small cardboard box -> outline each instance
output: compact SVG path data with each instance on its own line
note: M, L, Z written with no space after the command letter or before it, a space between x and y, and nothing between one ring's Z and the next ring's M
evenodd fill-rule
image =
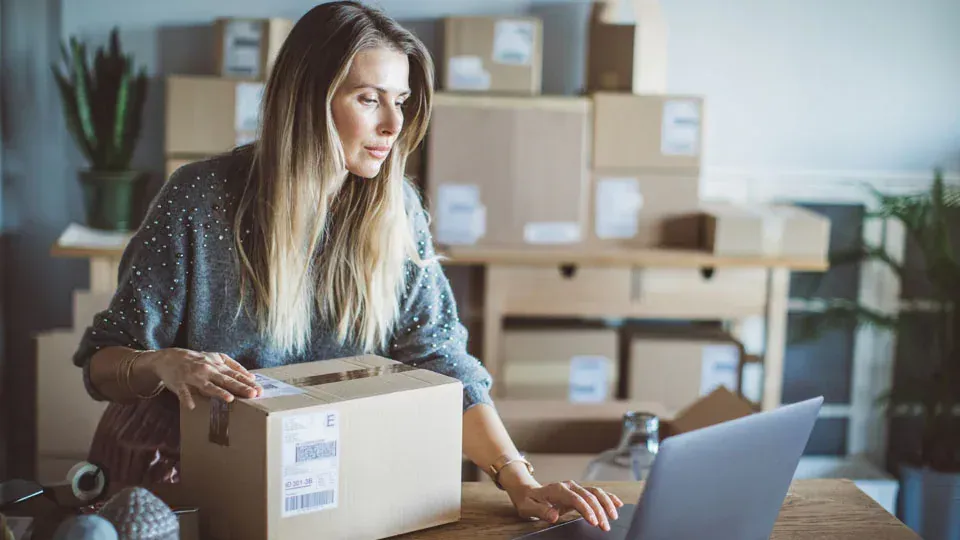
M543 32L541 19L534 17L473 17L449 17L442 20L442 61L438 70L440 74L440 88L447 91L531 95L541 94L542 85Z
M236 400L233 404L198 398L198 408L181 411L181 479L187 504L199 507L204 537L219 540L302 539L324 537L343 539L382 538L456 521L460 518L462 458L462 384L458 380L373 355L263 369L254 372L267 392L261 398Z
M716 255L733 256L803 257L821 260L826 259L829 251L830 229L830 220L819 214L796 206L786 205L739 205L727 203L702 204L699 211L674 216L667 219L664 225L663 247L705 250Z
M653 173L684 175L698 175L701 164L702 130L704 111L704 99L697 96L667 94L661 95L639 95L601 92L593 95L594 111L593 169L620 169L643 170Z
M233 18L219 18L214 23L215 44L214 53L215 64L218 76L265 81L281 47L294 25L293 21L279 18L259 19Z
M678 410L721 386L739 395L744 354L743 345L729 336L719 335L702 335L681 333L671 334L631 335L628 369L627 398L636 401L661 403L667 410Z
M503 340L504 363L502 381L503 397L513 399L556 399L574 402L599 402L615 399L619 382L618 357L618 335L615 329L552 329L505 329Z
M590 229L588 241L592 246L607 247L652 248L659 246L662 238L664 221L671 216L697 208L699 204L699 175L692 172L688 174L665 174L633 169L594 170L591 176Z
M659 0L601 0L594 2L588 27L586 71L586 83L588 92L606 91L639 94L663 94L667 92L668 42L668 28Z
M435 100L427 149L428 204L432 217L431 227L438 243L444 245L503 247L572 245L581 243L586 236L586 201L588 186L588 152L590 99L568 97L547 97L529 98L457 95L438 93Z
M166 83L165 154L167 158L205 157L228 151L233 148L255 140L259 124L263 83L204 76L169 76Z

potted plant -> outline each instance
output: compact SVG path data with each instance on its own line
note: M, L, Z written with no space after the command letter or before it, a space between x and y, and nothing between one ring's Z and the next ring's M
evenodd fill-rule
M63 71L55 64L51 67L59 89L67 127L89 164L89 168L80 172L88 225L98 229L126 231L131 229L133 199L136 188L145 175L142 171L131 170L130 163L140 135L142 113L147 92L147 77L144 68L136 69L132 55L124 55L120 47L117 28L113 28L110 37L109 49L98 48L91 69L88 63L86 45L71 37L68 44L61 44Z
M960 405L960 257L952 249L951 234L960 234L949 227L948 212L960 212L960 188L945 186L942 171L936 170L931 188L923 193L894 196L875 192L878 209L868 214L867 219L894 219L902 224L908 237L916 243L924 260L926 277L935 291L930 317L919 323L914 319L880 312L848 300L815 298L825 307L823 312L806 320L799 339L806 339L838 324L866 324L896 332L900 339L924 329L924 336L933 335L933 339L916 339L916 347L910 352L919 358L932 360L933 366L926 376L898 380L879 400L889 416L901 406L921 411L922 434L916 455L905 456L900 464L901 490L900 517L909 526L928 540L960 539L960 417L957 410ZM904 266L879 246L865 246L856 252L834 254L831 258L831 266L866 260L881 261L903 280L905 274Z

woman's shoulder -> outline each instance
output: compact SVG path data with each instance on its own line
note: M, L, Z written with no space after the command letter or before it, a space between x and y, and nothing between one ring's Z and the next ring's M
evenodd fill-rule
M164 186L166 190L203 189L216 192L234 192L242 188L248 180L249 171L252 161L251 153L247 147L241 147L229 152L189 162L179 167L171 173ZM202 197L201 201L208 198Z

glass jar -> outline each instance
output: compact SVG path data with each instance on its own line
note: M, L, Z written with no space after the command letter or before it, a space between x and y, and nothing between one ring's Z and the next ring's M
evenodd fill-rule
M603 481L640 481L646 479L658 451L660 442L659 429L659 418L655 415L644 412L627 412L623 417L621 438L617 447L602 452L589 463L585 475L585 480L590 482Z

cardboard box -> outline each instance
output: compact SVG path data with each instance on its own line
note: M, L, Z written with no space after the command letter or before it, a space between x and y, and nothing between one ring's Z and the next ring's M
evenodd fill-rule
M166 82L165 155L169 158L205 157L228 151L235 147L255 140L259 124L263 83L202 76L169 76Z
M503 338L503 355L502 397L513 399L555 399L573 402L601 402L616 398L619 380L618 359L618 335L615 329L552 329L506 329Z
M442 60L438 70L441 89L449 91L535 95L541 93L542 83L543 33L541 20L533 17L450 17L442 20Z
M829 254L830 222L828 218L797 206L785 205L738 205L730 203L707 203L700 205L700 211L673 216L665 221L663 246L668 247L704 250L717 255L737 256L803 257L824 260Z
M701 397L709 394L720 386L734 393L740 393L740 375L744 354L743 345L732 338L720 335L704 336L685 333L631 335L628 370L627 399L661 403L667 410L678 410Z
M214 24L214 58L218 76L258 80L266 80L281 47L294 25L292 20L278 18L260 19L232 18L218 18Z
M433 232L439 244L507 247L579 244L586 237L587 180L590 100L582 98L562 97L521 98L436 94L427 151L428 202L432 216Z
M704 105L702 97L685 95L634 95L622 93L597 93L593 95L594 111L593 169L620 169L643 170L652 173L682 175L698 175L701 163L702 132Z
M462 385L458 380L375 356L364 356L262 369L255 372L268 391L262 398L238 400L231 404L199 398L194 411L181 410L181 451L183 492L187 505L199 507L204 537L235 540L276 538L293 539L315 538L320 530L325 537L348 539L382 538L456 521L460 518L462 450Z
M660 0L602 0L594 2L588 27L586 70L586 83L588 92L606 91L642 94L662 94L667 92L668 42L668 32L666 20L660 5Z
M699 175L692 173L687 175L659 174L636 169L608 169L594 171L591 176L591 191L589 208L590 226L589 243L594 246L611 247L651 248L659 246L662 239L664 222L667 218L699 207Z
M564 406L555 402L503 402L498 406L505 425L518 449L524 453L596 455L605 450L616 447L621 437L623 413L633 410L657 415L660 419L660 431L661 439L752 414L755 408L750 403L724 387L719 387L712 392L689 403L679 411L667 411L661 404L626 401L597 404L571 404Z

